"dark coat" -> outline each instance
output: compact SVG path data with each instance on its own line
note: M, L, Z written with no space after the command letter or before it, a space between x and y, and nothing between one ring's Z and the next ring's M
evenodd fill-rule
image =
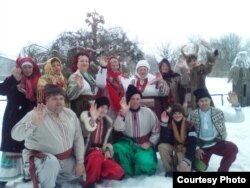
M192 126L190 122L186 121L185 123L187 127L186 141L185 144L186 150L185 157L191 161L194 159L196 147L197 145L197 136L193 136L196 135L196 131L194 126ZM159 143L167 143L173 146L179 143L178 142L176 139L175 139L172 126L173 127L172 123L171 123L166 126L166 124L161 122L160 138ZM180 132L180 125L177 124L177 127Z
M31 101L27 99L26 100L25 94L19 91L18 92L17 85L20 83L14 78L12 74L10 77L6 78L4 82L0 84L0 95L1 95L7 96L7 103L3 118L2 131L1 151L10 152L21 152L24 147L24 142L20 142L16 141L11 138L11 131L15 124L25 116L27 112L28 112L33 109L34 106L36 106L36 101Z

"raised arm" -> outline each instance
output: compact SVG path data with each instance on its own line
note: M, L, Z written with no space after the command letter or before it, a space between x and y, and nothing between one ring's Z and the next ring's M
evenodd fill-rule
M100 68L97 74L96 75L96 83L97 87L102 88L100 89L104 89L106 87L107 73L107 68L102 68L104 67Z
M34 110L25 115L12 129L11 134L12 138L18 141L22 141L26 139L30 134L34 133L33 132L40 124L44 119L46 115L46 113L44 109L46 107L42 104L38 104L37 107L34 108Z
M0 94L3 95L8 95L8 94L12 88L12 87L17 85L20 81L22 77L21 70L20 68L15 68L13 71L11 76L5 79L3 83L0 84Z
M130 107L130 103L127 104L126 101L125 97L123 97L120 102L121 108L121 110L119 114L115 120L114 123L114 129L117 131L121 131L119 132L125 131L125 119L128 113Z
M225 119L226 122L239 123L243 122L245 120L245 116L241 108L240 104L238 100L238 97L236 93L232 91L231 90L228 94L228 98L227 98L229 102L230 104L231 102L233 109L234 107L235 113L231 113L224 111L223 111Z
M84 87L83 82L83 78L80 76L76 74L72 74L69 78L68 82L67 95L69 99L69 100L73 100L78 98L80 96L82 87Z

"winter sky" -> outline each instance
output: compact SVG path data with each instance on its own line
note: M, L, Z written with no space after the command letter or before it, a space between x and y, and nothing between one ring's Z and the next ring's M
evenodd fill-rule
M128 35L130 39L139 41L141 49L147 52L155 52L165 41L170 41L174 44L185 44L189 37L198 35L206 40L233 32L245 38L250 38L248 23L250 15L249 8L247 4L248 0L232 0L228 1L208 0L187 0L149 0L145 1L133 0L68 0L61 1L57 0L0 0L0 53L15 58L18 54L21 48L29 43L36 43L40 45L46 45L52 42L61 33L65 31L77 31L78 29L86 27L85 20L87 12L91 12L95 10L99 13L104 16L106 22L104 26L106 28L121 26Z
M242 108L245 114L245 121L241 123L226 123L226 126L228 134L227 140L234 142L238 146L239 150L236 160L232 165L230 169L231 172L250 172L250 163L249 159L250 147L249 148L250 139L249 135L250 131L250 116L247 114L250 114L250 106ZM105 181L100 184L98 184L96 188L152 188L173 188L173 183L171 178L164 178L164 170L160 159L158 154L158 165L156 174L153 176L141 176L134 178L130 178L120 181ZM209 90L211 94L227 94L232 88L231 83L227 83L227 79L223 78L214 78L208 77L206 83ZM213 100L216 106L222 109L227 112L234 113L234 111L231 107L227 101L227 95L224 95L224 105L222 106L220 97L213 97ZM210 163L207 171L213 172L217 171L221 158L217 156L213 155L210 161ZM8 183L8 188L14 188L13 184L16 185L15 188L32 188L31 182L24 184L19 180ZM1 139L1 131L2 119L6 103L5 101L0 103L0 141ZM0 96L0 99L3 99L3 96Z

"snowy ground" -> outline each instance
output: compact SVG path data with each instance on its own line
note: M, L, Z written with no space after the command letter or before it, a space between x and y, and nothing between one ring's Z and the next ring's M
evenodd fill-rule
M249 137L250 129L250 117L247 115L250 114L250 107L244 107L243 110L245 114L246 118L245 122L241 123L226 123L228 134L228 140L232 141L238 145L239 151L236 161L233 164L229 170L233 172L250 171L250 161L249 159L250 149L249 145L250 141L250 135ZM97 188L159 188L173 188L172 178L164 178L164 170L161 162L158 155L159 162L157 170L156 175L152 176L141 176L134 178L130 178L120 181L105 181L101 184L97 184ZM208 88L211 94L226 94L231 90L232 86L226 82L226 79L218 78L208 78L207 83ZM233 109L228 106L230 106L227 101L227 96L225 95L223 98L224 104L222 107L221 96L214 96L213 99L216 106L225 110L229 111L233 113ZM220 157L214 156L211 159L208 171L217 171L218 166L220 161ZM18 181L8 183L8 187L25 188L31 188L33 184L29 183L24 184ZM6 102L0 102L0 122L1 124L3 113L5 108Z

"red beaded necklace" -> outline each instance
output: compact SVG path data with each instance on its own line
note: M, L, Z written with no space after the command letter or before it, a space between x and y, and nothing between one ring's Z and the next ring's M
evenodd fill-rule
M148 79L147 78L143 80L143 84L142 85L140 79L137 79L136 84L136 88L137 88L139 92L143 93L143 92L145 89L148 82Z

